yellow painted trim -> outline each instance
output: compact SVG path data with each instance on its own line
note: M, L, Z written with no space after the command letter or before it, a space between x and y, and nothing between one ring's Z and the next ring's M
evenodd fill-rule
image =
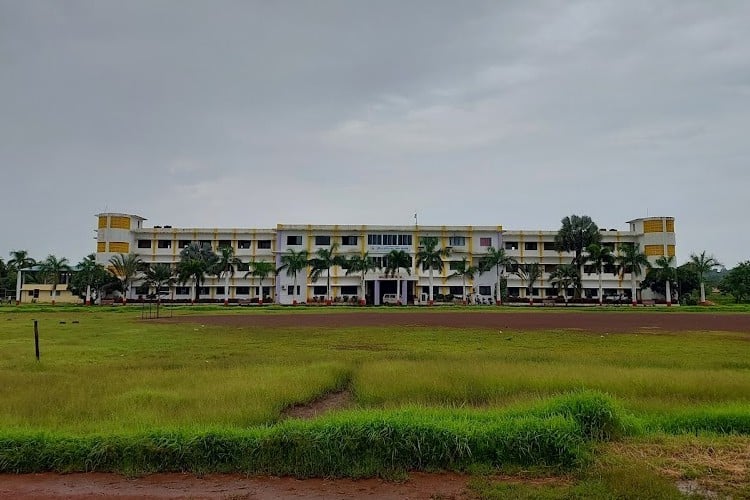
M102 253L106 252L106 242L98 242L97 245L97 253Z
M107 226L107 216L101 216L99 217L98 218L98 228L101 229L106 228Z

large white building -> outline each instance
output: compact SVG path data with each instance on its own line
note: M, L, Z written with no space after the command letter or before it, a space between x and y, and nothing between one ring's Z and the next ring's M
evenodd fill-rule
M248 301L261 295L259 279L245 276L249 262L267 261L280 268L282 255L289 250L313 252L336 244L336 253L347 256L369 253L379 264L390 250L403 250L413 258L410 272L403 271L396 277L386 275L383 269L367 273L365 283L368 303L381 304L385 294L396 294L397 277L402 283L400 293L402 302L426 303L429 289L429 272L415 266L414 258L423 237L437 236L440 248L451 247L442 271L435 272L433 293L438 297L464 295L461 277L453 276L458 263L464 258L476 266L489 247L502 248L520 263L540 263L543 271L533 287L532 296L539 299L558 295L558 290L549 282L549 275L557 265L571 263L574 254L556 251L554 243L555 231L521 230L506 230L501 226L423 226L327 225L279 225L275 228L175 228L169 225L145 227L143 216L118 213L100 213L98 217L97 262L106 265L115 254L135 253L146 263L178 264L181 249L194 242L218 252L220 247L229 246L244 264L232 277L226 291L224 279L214 276L207 277L200 291L201 300L223 301L227 292L230 302ZM675 256L674 219L670 217L649 217L629 221L629 230L601 229L602 243L616 253L622 243L637 243L653 264L659 256ZM290 304L296 299L306 302L323 301L327 294L327 277L325 271L317 281L310 281L308 269L298 275L298 291L294 287L292 278L283 271L264 280L262 294L277 303ZM361 276L357 274L346 275L345 270L337 266L330 270L331 296L334 302L351 302L362 296ZM466 280L467 296L487 302L493 298L497 273L487 272ZM618 275L606 268L603 280L604 296L630 295L630 274ZM527 298L526 285L518 275L506 272L509 297ZM587 269L583 276L583 287L588 298L598 296L598 276L594 270ZM191 300L193 283L176 283L166 298L185 301ZM143 288L136 287L129 292L129 299L147 293Z

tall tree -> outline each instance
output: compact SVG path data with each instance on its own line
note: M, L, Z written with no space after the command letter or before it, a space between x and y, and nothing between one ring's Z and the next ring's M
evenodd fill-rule
M259 304L263 304L264 300L263 287L263 280L269 276L276 273L275 265L271 262L260 261L250 262L251 270L244 276L247 277L250 275L259 279L259 285L260 293Z
M444 264L444 258L449 257L451 252L450 248L438 248L439 241L437 237L431 236L421 238L420 245L416 255L416 264L424 270L429 270L429 305L433 305L434 300L433 293L434 270L442 271Z
M522 281L526 283L527 296L529 299L529 305L533 305L533 286L537 279L538 280L541 275L542 269L539 263L534 262L534 263L519 264L516 273Z
M690 263L699 277L700 287L700 303L702 304L706 302L705 289L705 283L704 278L705 274L722 265L711 255L706 255L705 250L699 254L690 254Z
M665 282L665 298L667 306L672 306L671 282L675 279L676 274L676 270L674 266L674 256L661 256L654 261L660 274Z
M466 257L463 257L462 260L457 262L454 272L450 277L459 276L462 278L462 291L463 299L462 301L465 306L467 304L466 283L466 279L468 276L471 280L479 271L479 267L471 265Z
M95 262L95 254L92 253L86 256L78 265L78 271L76 274L81 276L82 280L86 284L85 305L91 305L92 289L92 285L96 277L97 271L100 271L98 267L104 268Z
M557 285L558 292L562 292L565 303L567 306L568 302L567 290L573 283L574 285L577 278L577 268L572 264L562 264L557 266L549 276L549 281Z
M223 246L219 248L218 260L216 264L214 272L220 279L223 275L224 281L224 305L227 306L229 302L229 279L233 276L237 269L242 263L240 259L235 256L234 249L230 246Z
M578 278L575 291L575 297L579 299L582 295L582 278L584 261L583 254L584 250L590 245L594 243L600 243L601 239L601 235L598 227L589 216L572 215L564 217L561 221L562 225L555 237L554 242L558 251L563 252L574 252L574 257L572 263L576 266L578 273Z
M355 255L349 258L345 263L346 275L349 275L353 273L361 273L361 285L360 305L366 305L366 300L365 296L366 292L365 279L367 272L373 271L379 269L379 267L373 258L369 254L367 251L363 255Z
M615 259L609 247L596 243L594 243L587 246L586 251L585 262L590 263L597 270L598 280L598 297L599 305L603 305L603 298L602 277L605 265L613 265Z
M299 272L305 270L308 265L309 253L305 250L296 251L293 249L288 249L286 253L280 257L282 265L276 270L277 274L283 270L286 269L287 276L293 277L294 288L293 303L295 306L298 301L298 276Z
M739 264L727 272L719 285L719 289L724 293L731 294L734 298L736 303L741 303L750 297L750 261L739 262Z
M177 280L173 269L169 264L163 263L159 263L155 264L151 264L146 270L145 275L145 282L149 287L153 287L158 300L156 301L161 302L161 290L165 287L170 287L175 284Z
M615 259L618 271L621 277L626 273L631 273L631 302L633 306L637 306L636 277L641 274L645 270L649 270L651 266L646 255L640 251L639 244L629 243L625 243L620 246L620 252Z
M69 285L69 290L74 294L84 299L88 305L95 299L101 298L103 290L107 289L112 290L121 290L121 281L108 271L103 265L96 263L95 254L88 254L78 265L78 270L72 276Z
M501 282L506 269L509 266L518 264L515 258L508 256L503 248L496 249L493 247L488 247L486 255L481 258L479 268L480 274L488 271L494 268L496 272L495 301L498 306L502 304L502 299Z
M45 260L40 263L40 272L45 277L45 281L48 280L52 283L52 305L55 305L56 299L57 286L59 285L62 273L71 271L67 258L58 258L53 255L49 255Z
M327 292L326 303L330 305L332 301L330 281L331 268L337 266L342 266L345 262L345 257L336 254L339 245L335 243L328 248L322 248L317 250L313 255L309 262L311 268L310 277L312 281L316 281L324 271L326 272L327 284Z
M195 290L193 302L198 302L200 299L200 289L206 275L213 272L218 261L218 256L209 248L201 246L196 243L191 243L180 251L180 260L176 268L179 282L184 284L193 278Z
M385 270L386 276L396 277L397 285L397 304L402 305L402 298L400 274L400 269L405 269L408 275L411 275L412 258L410 256L406 251L393 249L386 256L386 263Z
M110 267L110 272L121 281L123 293L123 303L127 303L127 297L130 286L144 266L144 262L136 255L131 253L129 254L118 254L111 257L109 261Z

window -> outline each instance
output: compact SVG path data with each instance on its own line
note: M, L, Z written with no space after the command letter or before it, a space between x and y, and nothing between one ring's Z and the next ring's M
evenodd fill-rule
M199 293L201 296L210 294L210 288L208 287L199 287Z
M257 243L257 248L260 249L271 249L271 240L258 240Z
M302 236L300 235L288 235L287 237L286 244L289 245L302 245Z
M225 292L223 291L225 290L224 286L218 286L220 287L216 287L216 294L223 295L224 295Z
M327 290L326 286L314 286L313 289L313 294L316 295L321 295L325 296L327 294Z
M538 247L536 242L525 242L524 245L524 249L528 251L529 250L537 250Z
M450 261L449 264L449 269L454 271L460 269L462 265L462 261Z
M544 242L543 246L543 250L546 251L558 251L554 242Z
M544 272L549 273L553 273L558 266L555 264L546 264L542 267L544 267Z
M398 245L403 246L411 246L412 244L412 235L406 234L404 235L398 235Z
M458 296L463 296L463 288L460 286L450 286L449 288L449 292L451 295Z
M466 238L462 236L452 236L450 237L449 238L449 246L465 246L466 244ZM490 245L485 245L488 246Z
M368 245L382 245L382 235L378 234L368 234L367 239Z
M515 273L518 271L519 267L519 265L517 264L509 264L507 265L506 266L506 272L509 273Z
M398 244L398 235L392 234L384 234L383 236L382 234L383 245L387 245L394 246Z
M146 285L141 285L136 287L135 288L135 294L138 295L144 295L148 294L150 288Z
M178 286L176 287L175 288L175 295L189 295L190 293L190 287L182 286Z
M508 250L517 250L518 248L518 242L514 241L509 241L505 242L505 249Z
M151 248L151 240L139 239L138 242L138 248Z
M178 248L181 249L185 248L190 245L191 241L189 240L179 240L178 243Z
M211 240L200 240L199 242L199 246L202 248L211 249L212 247Z
M322 246L329 246L330 244L330 236L316 236L315 239L315 245Z
M490 286L480 286L478 287L479 291L479 295L485 296L489 296L492 295L492 287Z
M249 295L250 291L250 287L246 286L235 287L235 295Z
M251 247L251 240L239 240L238 243L238 249L250 249Z
M219 240L218 244L218 248L221 248L226 247L231 248L231 240Z
M358 287L356 286L341 286L341 295L357 295L358 293Z
M172 244L172 240L158 240L158 248L161 249L170 249Z
M480 239L480 247L490 247L492 243L492 239L489 237L483 237L481 238Z
M287 295L291 295L290 296L295 294L294 287L295 286L291 285L287 287Z
M241 263L237 264L237 271L240 272L248 272L249 270L249 263L245 263L239 262Z
M356 236L342 236L342 246L356 246L357 244L358 237Z

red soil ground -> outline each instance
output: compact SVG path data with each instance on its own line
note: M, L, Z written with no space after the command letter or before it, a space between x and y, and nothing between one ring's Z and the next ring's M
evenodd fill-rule
M645 329L669 332L690 331L715 331L750 332L750 314L673 313L661 312L501 312L451 312L428 310L401 312L374 312L370 311L352 312L274 314L192 315L160 320L167 322L183 322L236 327L299 327L303 328L320 327L386 327L409 326L463 328L485 328L499 330L555 330L566 329L598 333L618 333L637 332Z

